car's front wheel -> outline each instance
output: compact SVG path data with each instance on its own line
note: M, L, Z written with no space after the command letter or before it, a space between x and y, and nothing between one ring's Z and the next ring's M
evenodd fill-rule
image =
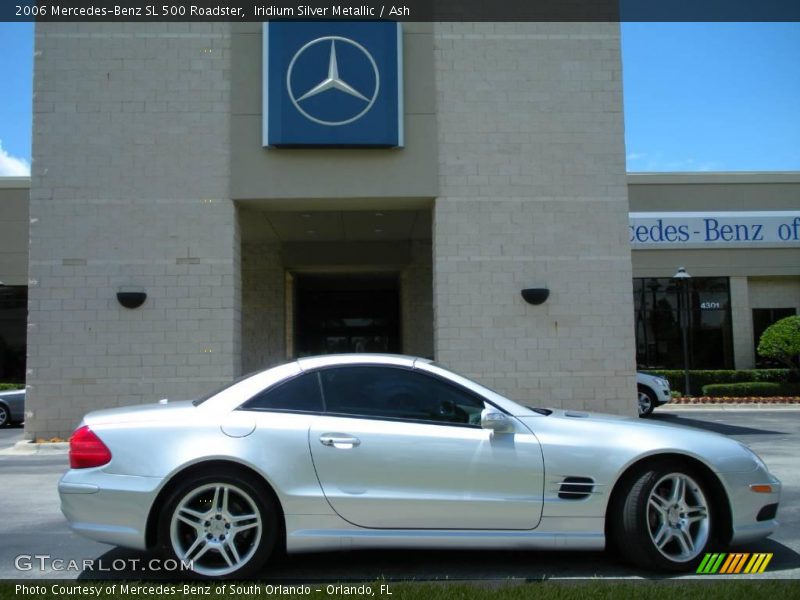
M10 412L4 404L0 403L0 427L4 427L6 425L10 423Z
M638 413L640 417L645 417L650 415L656 407L657 403L655 394L652 391L645 387L640 385L637 389L638 393Z
M166 503L160 518L160 539L169 556L190 565L193 572L203 577L245 577L253 574L263 566L275 548L278 535L278 514L274 501L259 482L248 476L232 476L221 473L211 473L179 485Z
M713 538L714 513L710 501L709 490L701 477L693 471L670 462L654 467L639 475L632 483L621 507L621 514L616 515L615 543L629 561L639 566L664 570L679 571L694 568L710 545Z

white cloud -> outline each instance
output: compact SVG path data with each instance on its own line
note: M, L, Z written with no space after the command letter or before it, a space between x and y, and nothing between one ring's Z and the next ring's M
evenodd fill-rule
M30 175L30 164L25 160L11 155L3 149L1 139L0 141L0 176L10 176L25 177Z

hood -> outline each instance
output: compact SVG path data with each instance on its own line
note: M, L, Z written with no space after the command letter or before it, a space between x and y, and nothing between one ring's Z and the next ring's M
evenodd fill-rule
M546 454L548 445L555 447L589 448L596 453L621 453L632 458L667 452L691 456L707 464L714 470L720 472L740 472L753 471L761 462L745 445L723 435L675 424L657 423L640 418L570 410L554 409L550 416L519 417L539 439Z
M653 385L661 385L663 381L668 386L670 382L663 376L647 374L648 373L637 372L636 377L637 383L641 383Z

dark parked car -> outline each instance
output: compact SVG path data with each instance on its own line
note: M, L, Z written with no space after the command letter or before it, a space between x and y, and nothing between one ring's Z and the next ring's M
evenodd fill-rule
M0 392L0 428L9 424L21 423L24 419L25 389L18 390L4 391Z

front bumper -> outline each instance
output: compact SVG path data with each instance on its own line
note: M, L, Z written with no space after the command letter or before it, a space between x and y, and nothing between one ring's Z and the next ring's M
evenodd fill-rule
M659 387L657 393L658 401L660 405L668 403L672 401L671 390L668 388Z
M753 472L729 473L721 475L727 488L732 514L732 536L730 541L732 545L740 544L765 538L774 532L779 524L777 517L759 521L759 514L767 505L779 504L781 495L782 485L780 481L768 472L760 468ZM754 492L750 486L754 484L767 484L774 490L769 493Z
M92 540L114 545L142 550L146 549L146 532L148 516L161 484L162 478L119 475L104 473L102 468L69 470L63 475L58 484L62 512L68 521L71 529L77 533Z

